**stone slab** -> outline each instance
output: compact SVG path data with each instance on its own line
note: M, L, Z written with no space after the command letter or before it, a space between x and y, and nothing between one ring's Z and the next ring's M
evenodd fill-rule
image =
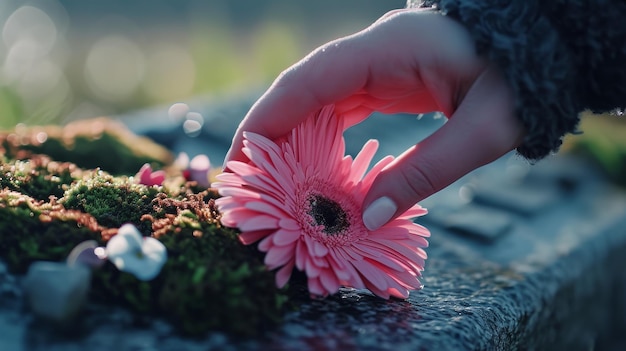
M521 192L540 183L551 187L559 195L552 198L550 204L526 214L495 202L480 203L491 211L467 215L475 223L490 223L497 211L509 218L505 233L491 236L489 240L476 240L473 236L461 235L434 220L428 225L432 232L431 245L423 279L424 289L412 293L407 300L382 300L365 291L345 289L328 299L306 301L300 309L289 314L282 326L258 339L234 339L220 333L212 333L201 339L187 339L173 333L171 326L159 320L141 320L122 310L89 304L83 319L68 332L35 322L21 307L19 287L15 279L0 268L0 350L28 351L117 350L299 350L515 350L538 349L561 350L610 350L625 344L626 326L626 224L626 193L606 183L581 160L561 157L545 161L522 172L507 172L520 161L513 155L477 170L424 202L433 216L451 211L462 211L478 205L466 192L481 184L490 184L499 192L502 178L517 184L515 190ZM384 147L378 155L397 154L432 131L441 121L375 116L347 135L350 150L358 150L366 138L379 138ZM221 117L220 136L210 141L225 150L240 115ZM562 178L575 185L563 191ZM134 129L148 135L151 128ZM569 166L559 169L560 162Z

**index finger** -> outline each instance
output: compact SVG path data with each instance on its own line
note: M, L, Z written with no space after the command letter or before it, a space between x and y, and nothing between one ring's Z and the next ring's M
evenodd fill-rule
M358 34L331 42L317 49L300 61L282 73L256 103L252 107L238 127L233 139L231 147L225 158L224 165L233 160L246 160L242 152L244 131L258 133L270 139L275 139L288 133L308 116L324 106L346 98L360 90L365 86L368 79L368 64L365 53L369 48L359 44Z

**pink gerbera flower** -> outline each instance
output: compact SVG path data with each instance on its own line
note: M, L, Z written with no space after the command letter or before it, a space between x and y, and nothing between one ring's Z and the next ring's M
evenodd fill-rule
M290 133L285 139L275 142L257 134L244 132L245 141L243 151L249 159L248 163L232 161L226 165L232 173L223 173L217 177L219 182L214 185L222 196L216 202L222 216L223 225L240 228L240 241L247 245L260 241L258 248L266 254L264 261L269 269L277 269L276 284L281 288L288 282L294 266L307 274L309 293L324 296L335 293L342 286L365 288L384 298L394 297L407 298L410 290L421 288L420 277L427 255L423 249L428 245L426 239L430 234L426 228L412 222L412 218L426 214L426 210L417 205L377 230L369 231L362 221L362 202L376 175L394 159L390 156L384 158L365 174L379 144L374 140L368 141L354 160L349 156L344 156L345 148L342 120L334 115L333 106L328 106L309 118Z

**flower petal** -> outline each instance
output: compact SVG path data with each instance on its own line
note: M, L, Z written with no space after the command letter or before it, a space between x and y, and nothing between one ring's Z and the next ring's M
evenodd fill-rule
M299 239L301 235L300 231L293 230L279 229L273 234L272 239L274 244L281 246L287 245L292 243Z
M380 272L380 270L366 260L362 260L360 261L351 262L365 280L365 285L369 288L370 284L379 290L385 291L388 287L387 277Z
M350 179L357 180L361 180L366 171L378 148L378 141L373 139L369 139L364 145L353 161L351 170Z
M142 240L142 236L136 228L131 224L125 224L118 229L118 234L114 235L107 243L106 250L107 257L115 257L126 254L127 252L141 249Z
M278 220L272 216L264 215L257 215L251 218L247 218L239 222L238 228L242 231L256 230L267 229L278 228Z
M337 278L334 273L330 270L323 270L319 278L320 281L325 290L329 293L332 294L336 293L339 290L340 284Z
M278 218L282 218L289 215L287 213L275 206L267 202L263 201L249 201L244 204L245 207L251 210L262 213Z
M294 258L287 263L287 264L277 271L275 278L277 288L282 288L285 286L289 279L291 275L294 265Z
M273 228L268 230L264 230L248 231L244 232L239 235L239 239L243 244L248 245L254 243L263 238L269 235L274 232Z
M293 258L295 249L295 243L294 245L282 246L273 246L267 253L264 259L264 263L268 266L269 269L273 269L285 264Z

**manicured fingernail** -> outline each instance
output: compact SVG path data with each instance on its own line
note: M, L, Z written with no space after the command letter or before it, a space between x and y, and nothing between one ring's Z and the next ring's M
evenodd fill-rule
M397 206L390 198L386 197L381 197L370 204L368 208L364 211L363 216L363 221L365 225L368 230L375 230L379 228L390 220L397 210Z

